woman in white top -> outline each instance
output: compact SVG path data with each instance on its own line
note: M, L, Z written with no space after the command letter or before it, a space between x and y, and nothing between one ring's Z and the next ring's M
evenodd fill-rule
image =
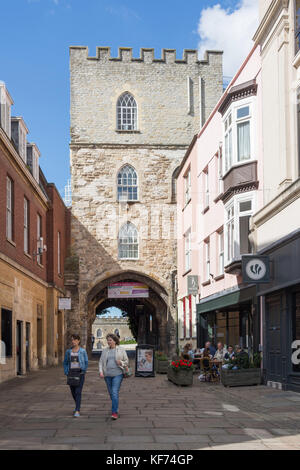
M109 334L106 336L108 347L103 350L99 362L99 372L100 378L104 378L106 383L107 387L112 403L112 419L118 419L119 397L119 392L123 378L123 375L128 366L129 361L125 350L120 345L119 338L114 334Z

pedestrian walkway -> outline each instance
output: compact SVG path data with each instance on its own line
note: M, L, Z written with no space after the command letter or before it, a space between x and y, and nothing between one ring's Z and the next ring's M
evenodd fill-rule
M154 378L132 378L124 380L121 388L120 411L120 420L110 421L110 405L104 381L99 379L97 372L97 362L90 362L83 393L82 415L79 419L72 416L74 405L61 368L51 368L33 372L28 377L19 377L0 385L0 449L63 449L148 450L244 449L263 450L300 449L300 395L292 392L283 392L262 386L256 387L225 388L221 385L199 382L195 374L193 387L178 387L169 382L165 375L159 375Z

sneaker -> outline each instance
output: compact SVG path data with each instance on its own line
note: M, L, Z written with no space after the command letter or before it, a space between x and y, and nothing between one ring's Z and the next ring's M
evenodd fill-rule
M74 417L80 417L80 412L76 411L74 414Z
M111 418L115 420L118 419L118 413L112 413Z

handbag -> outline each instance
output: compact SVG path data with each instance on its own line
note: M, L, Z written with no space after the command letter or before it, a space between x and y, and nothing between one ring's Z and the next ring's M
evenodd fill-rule
M132 376L132 369L129 367L128 367L124 369L123 376L124 378L128 378Z
M67 378L67 385L76 387L79 386L80 382L80 369L70 369Z

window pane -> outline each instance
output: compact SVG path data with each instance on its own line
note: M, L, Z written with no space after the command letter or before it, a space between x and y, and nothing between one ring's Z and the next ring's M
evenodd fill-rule
M238 148L238 161L241 161L246 160L250 158L250 122L248 121L243 123L238 124L237 128Z
M247 107L239 108L237 111L237 119L243 118L249 116L250 112L249 106L245 106Z
M251 200L249 201L240 202L240 212L251 211L252 209L252 202Z
M251 247L249 239L249 232L250 234L249 226L250 216L246 216L248 217L240 217L239 220L240 241L240 254L244 254L251 253Z

